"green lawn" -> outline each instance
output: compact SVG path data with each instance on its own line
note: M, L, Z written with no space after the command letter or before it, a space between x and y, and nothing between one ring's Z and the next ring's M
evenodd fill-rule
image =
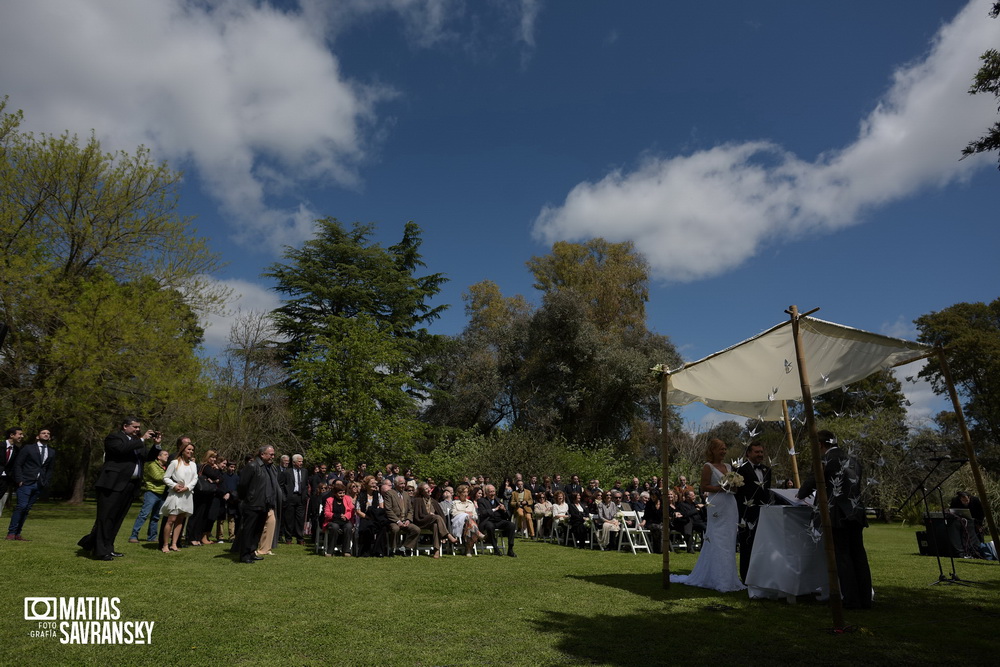
M138 509L134 507L117 545L128 555L110 564L81 556L74 543L93 522L94 508L49 504L35 507L23 531L32 542L0 542L1 599L2 664L96 664L110 666L140 664L554 665L563 664L651 665L660 664L842 664L859 659L871 664L983 663L997 648L995 633L1000 617L1000 564L957 560L958 576L978 583L972 586L929 585L938 578L936 560L917 555L913 528L877 525L865 532L876 589L876 610L846 613L858 631L834 636L828 606L800 598L799 604L748 600L745 594L721 594L675 585L667 592L661 589L661 559L657 556L577 551L549 544L517 543L519 557L354 559L321 558L298 546L281 546L275 555L253 566L235 565L222 545L190 548L166 556L148 545L127 544L128 529ZM151 644L139 646L62 645L57 638L29 637L37 623L24 620L24 596L118 596L122 621L155 621ZM670 558L674 572L689 572L696 556L678 553Z

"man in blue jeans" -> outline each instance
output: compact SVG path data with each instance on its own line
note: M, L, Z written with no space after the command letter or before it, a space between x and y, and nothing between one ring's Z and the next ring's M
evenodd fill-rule
M56 451L48 444L51 439L50 429L45 428L40 430L36 438L36 443L23 446L18 453L14 466L14 477L17 503L8 530L6 540L29 541L21 536L21 531L31 508L41 493L49 486Z
M152 542L158 541L158 527L161 507L165 499L166 487L164 480L164 474L170 456L168 450L159 450L156 459L145 464L143 470L143 503L129 539L129 543L139 543L139 533L148 516L149 522L147 541Z

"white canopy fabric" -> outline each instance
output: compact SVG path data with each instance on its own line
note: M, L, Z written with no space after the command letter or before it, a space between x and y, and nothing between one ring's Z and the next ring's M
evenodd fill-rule
M718 411L764 420L775 421L782 419L781 401L802 401L802 395L791 321L778 325L727 349L668 373L667 404L680 406L700 402ZM916 361L932 354L933 346L876 334L810 317L801 317L799 321L803 352L812 395L817 396L862 379L875 372Z

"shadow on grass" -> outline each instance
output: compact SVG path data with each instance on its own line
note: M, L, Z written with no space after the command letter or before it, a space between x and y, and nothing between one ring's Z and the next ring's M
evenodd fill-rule
M1000 596L993 595L1000 587L997 582L984 582L973 586L879 587L874 611L844 613L851 632L833 633L830 606L803 595L795 606L776 601L750 601L745 593L727 594L676 584L663 591L661 572L644 574L567 575L568 579L614 588L664 605L639 614L627 609L622 613L581 614L552 609L542 620L532 620L536 631L553 636L553 646L577 662L631 667L649 661L660 663L679 659L692 664L730 663L728 655L753 664L800 663L807 661L814 665L843 664L850 658L874 662L922 664L973 662L990 653L991 637L980 630L1000 618Z

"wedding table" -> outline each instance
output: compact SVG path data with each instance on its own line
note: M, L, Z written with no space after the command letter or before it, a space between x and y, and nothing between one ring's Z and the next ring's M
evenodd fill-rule
M827 587L827 574L823 540L814 541L811 530L812 506L763 506L761 510L750 563L746 579L750 598L784 599L793 604L797 595L810 594Z

